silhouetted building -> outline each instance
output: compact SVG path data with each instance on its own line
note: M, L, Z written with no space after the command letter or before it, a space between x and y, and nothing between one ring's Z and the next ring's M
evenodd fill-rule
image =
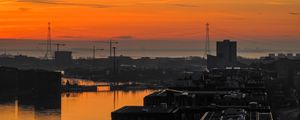
M274 53L270 53L268 57L273 58L277 57L276 56L276 54Z
M259 59L266 60L271 59L272 60L287 59L295 60L299 60L300 58L300 54L298 53L294 54L296 53L282 53L274 54L276 53L271 53L267 56L264 56Z
M278 58L286 58L287 57L286 54L282 53L278 53Z
M300 71L300 60L282 59L280 59L274 62L274 64L275 70L277 71L277 75L278 79L282 81L283 86L287 88L288 89L293 89L295 88L300 92L299 86L300 87L299 81Z
M273 120L272 115L270 112L257 110L247 110L239 108L229 108L221 111L215 111L207 112L202 116L201 120Z
M112 119L113 120L180 120L179 111L180 110L176 107L170 107L164 104L160 105L162 106L147 107L139 106L126 106L119 109L111 113Z
M70 51L56 51L55 54L55 64L59 67L67 67L71 65L72 65L72 52Z
M235 64L237 57L237 42L235 41L225 40L221 42L219 40L217 43L217 57L221 60L222 64L231 66Z
M267 92L264 80L265 75L262 70L250 68L228 67L226 68L212 69L203 76L203 86L175 87L168 89L157 91L149 95L144 97L144 106L127 106L112 112L112 120L224 120L263 120L273 120Z
M19 116L20 109L27 108L33 109L33 113L25 118L27 118L32 115L35 120L43 120L48 119L49 111L51 115L51 119L60 120L61 116L61 93L60 89L61 85L61 73L57 72L53 72L42 70L22 70L14 68L4 67L0 67L0 103L4 102L10 102L15 104L15 110L19 110L16 112L16 116ZM22 116L16 118L24 119Z
M211 55L207 55L207 66L209 69L221 66L219 61L220 61L217 56Z
M300 53L298 53L294 56L299 59L300 59Z
M14 95L17 91L18 77L18 75L17 77L18 73L18 72L16 68L0 67L0 77L1 79L0 83L1 81L0 88L0 96L1 94L14 93Z
M217 44L217 56L208 55L207 58L208 69L209 68L219 67L223 68L228 67L232 67L236 65L237 61L237 42L235 41L226 40L222 41L218 41Z
M60 96L61 78L61 73L57 72L53 72L42 70L21 70L14 68L0 67L0 76L1 80L0 89L0 95L3 94L8 94L21 96L24 95L30 96L31 95L42 97L43 96Z

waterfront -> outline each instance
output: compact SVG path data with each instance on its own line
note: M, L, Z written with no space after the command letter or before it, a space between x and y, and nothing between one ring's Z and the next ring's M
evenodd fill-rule
M21 104L17 101L0 102L0 119L3 120L60 120L58 119L65 120L111 120L110 115L112 111L126 105L142 105L144 96L145 96L152 92L151 90L144 90L140 91L126 91L104 92L94 92L72 93L61 93L61 109L38 109L34 106L30 105L25 105Z

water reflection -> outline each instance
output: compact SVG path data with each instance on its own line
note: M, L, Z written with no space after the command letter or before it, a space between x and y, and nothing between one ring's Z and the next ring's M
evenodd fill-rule
M2 99L5 97L0 97L2 100L0 100L0 120L110 120L110 113L114 110L126 105L142 105L144 96L150 94L151 90L144 90L140 91L117 91L95 92L71 93L62 93L61 96L55 98L31 97L25 96L16 98L12 97L9 99Z
M95 92L73 93L66 93L62 94L62 120L84 120L82 119L91 120L111 120L110 115L112 111L121 107L125 105L142 105L144 96L148 95L151 91L149 90L144 90L142 91L129 91L101 92Z
M60 120L61 118L61 100L60 96L58 97L48 97L34 96L27 95L29 96L19 96L15 98L11 99L5 99L0 101L0 119L7 120ZM6 97L2 97L0 98L4 98Z

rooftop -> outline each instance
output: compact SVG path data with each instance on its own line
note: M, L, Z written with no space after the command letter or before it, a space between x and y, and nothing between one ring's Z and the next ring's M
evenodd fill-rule
M116 113L174 113L178 111L178 108L174 107L166 107L168 106L164 107L160 106L152 107L136 106L127 106L123 107L113 112Z
M233 108L228 108L228 109L221 111L206 112L202 117L201 120L212 120L210 119L216 120L214 119L223 120L242 120L251 119L255 120L259 119L264 120L273 120L272 115L270 112L260 112L254 111L256 112L246 111L245 109Z

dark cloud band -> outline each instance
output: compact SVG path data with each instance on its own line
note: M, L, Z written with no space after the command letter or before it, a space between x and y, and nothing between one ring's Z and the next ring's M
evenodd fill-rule
M101 4L91 4L77 3L73 3L60 1L54 0L16 0L19 2L28 2L35 3L44 4L59 5L75 6L91 7L96 8L108 8L113 6Z

